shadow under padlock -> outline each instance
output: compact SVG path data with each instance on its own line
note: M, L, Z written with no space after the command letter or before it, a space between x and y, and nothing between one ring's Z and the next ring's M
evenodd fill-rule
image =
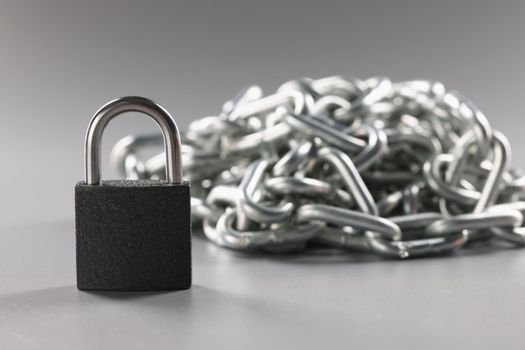
M87 131L85 146L86 180L77 184L75 189L77 287L81 290L120 291L151 291L188 289L191 284L191 226L190 183L183 181L182 171L180 135L174 120L164 108L153 101L142 97L125 97L110 102L101 108L93 117ZM154 119L162 130L166 152L166 181L144 180L101 180L100 169L101 140L105 128L114 117L127 112L140 112Z

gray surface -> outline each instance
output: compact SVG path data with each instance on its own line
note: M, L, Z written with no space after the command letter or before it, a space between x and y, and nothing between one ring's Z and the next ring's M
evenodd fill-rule
M424 78L437 79L471 97L484 110L494 127L507 134L514 149L514 165L525 166L523 106L525 3L521 1L317 1L203 2L135 1L2 1L0 8L0 167L0 349L219 348L235 349L303 346L315 348L404 348L523 348L525 251L515 250L487 251L483 248L450 258L392 262L357 256L322 254L291 257L246 256L222 250L197 237L194 242L194 288L184 293L124 295L81 293L74 289L73 184L83 176L82 143L89 118L105 101L122 95L135 94L155 98L174 114L182 129L194 118L213 113L243 85L258 82L269 92L285 80L302 76L320 77L331 74L364 77L380 73L397 79ZM131 132L156 130L146 118L128 117L113 122L105 137L105 156L117 139Z

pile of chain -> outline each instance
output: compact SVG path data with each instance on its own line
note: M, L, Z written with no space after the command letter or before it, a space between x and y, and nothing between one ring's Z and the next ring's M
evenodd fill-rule
M192 214L194 222L201 221L205 235L218 245L241 250L297 251L312 243L400 258L433 255L451 252L473 241L503 240L518 245L525 245L525 229L522 225L525 211L525 178L510 168L510 145L502 134L492 129L481 111L457 92L447 91L442 83L426 81L391 82L387 77L363 80L330 77L316 80L301 79L285 83L272 95L265 96L257 85L243 90L233 99L225 103L220 114L192 122L184 136L182 150L185 178L192 182ZM163 179L165 166L163 153L148 159L143 153L144 149L163 145L161 135L126 136L112 150L112 163L120 173L129 178Z

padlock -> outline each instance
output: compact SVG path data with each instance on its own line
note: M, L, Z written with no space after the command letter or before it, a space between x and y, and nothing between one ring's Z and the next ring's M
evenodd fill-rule
M151 291L188 289L191 284L191 228L190 183L183 181L180 137L176 123L165 109L153 101L142 97L125 97L106 103L93 117L87 131L85 146L86 180L78 183L75 190L77 287L81 290L120 291ZM100 180L101 139L106 126L115 117L126 112L139 112L150 116L162 130L166 152L166 180Z

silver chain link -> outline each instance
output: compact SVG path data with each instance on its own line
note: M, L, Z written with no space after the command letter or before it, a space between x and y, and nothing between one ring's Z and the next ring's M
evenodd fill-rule
M192 216L195 222L201 222L205 235L218 245L239 250L297 251L312 243L374 253L382 256L404 258L448 253L475 241L503 240L519 246L525 245L525 229L522 225L525 211L525 177L510 167L510 145L502 134L492 129L483 113L471 102L456 92L448 91L440 82L422 81L391 82L388 78L346 79L337 76L314 80L305 78L284 83L273 95L264 96L259 86L250 86L225 103L220 114L192 122L183 137L183 159L185 178L192 182ZM134 179L164 177L164 153L148 158L144 154L147 148L155 149L163 144L160 134L124 137L113 149L110 161L121 175Z

